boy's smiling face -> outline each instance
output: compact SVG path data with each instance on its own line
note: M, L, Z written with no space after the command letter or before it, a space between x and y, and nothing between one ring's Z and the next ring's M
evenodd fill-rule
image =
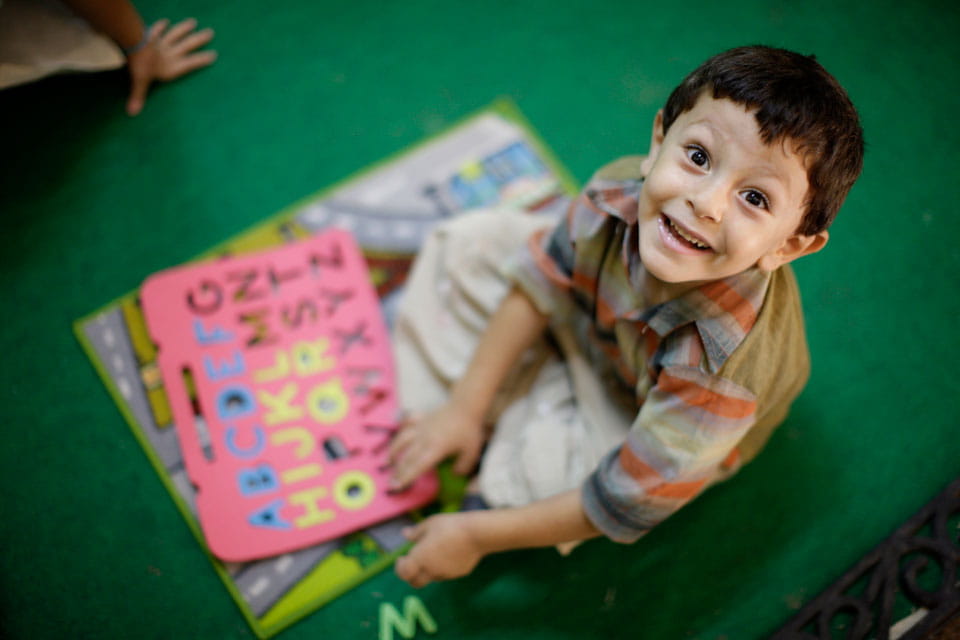
M796 152L789 140L764 144L753 112L729 99L715 99L705 91L691 110L681 113L663 135L661 113L655 120L650 152L642 167L646 178L639 199L640 253L645 269L655 280L647 285L649 302L656 304L705 283L725 278L756 266L767 271L822 248L828 238L826 230L811 237L795 233L801 221L808 184L805 158Z

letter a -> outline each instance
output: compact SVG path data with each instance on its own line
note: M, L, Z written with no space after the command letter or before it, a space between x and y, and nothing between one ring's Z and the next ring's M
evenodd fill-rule
M248 521L252 526L275 529L291 529L291 524L287 521L283 520L280 515L280 511L283 506L283 500L276 500L254 512L248 517Z

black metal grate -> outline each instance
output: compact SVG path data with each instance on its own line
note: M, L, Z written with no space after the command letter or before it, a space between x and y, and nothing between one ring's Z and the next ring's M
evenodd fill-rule
M960 479L957 479L847 572L835 583L809 603L772 636L772 640L831 640L838 639L915 640L928 637L960 612Z

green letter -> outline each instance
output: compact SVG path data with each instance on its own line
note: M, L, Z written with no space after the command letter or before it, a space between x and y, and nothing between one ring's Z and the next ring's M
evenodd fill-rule
M404 614L402 618L396 609L392 604L385 602L380 605L380 619L379 640L393 640L393 632L394 628L405 639L413 638L416 632L416 624L418 620L425 631L432 634L436 632L437 626L420 599L416 596L410 595L404 599Z

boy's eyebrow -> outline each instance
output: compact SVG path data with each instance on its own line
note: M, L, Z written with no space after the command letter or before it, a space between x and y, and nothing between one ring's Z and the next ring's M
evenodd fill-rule
M750 172L761 179L773 179L785 191L789 191L790 183L789 176L784 175L783 172L776 170L773 165L768 162L763 162L761 164L750 167ZM706 117L699 120L691 122L686 128L689 129L696 127L702 127L708 131L713 139L711 143L723 142L727 136ZM782 151L786 154L788 148L782 147ZM799 155L794 152L793 155Z
M718 138L722 137L719 131L708 119L704 118L697 121L692 122L688 125L687 129L698 127L702 127L708 129L714 138Z

